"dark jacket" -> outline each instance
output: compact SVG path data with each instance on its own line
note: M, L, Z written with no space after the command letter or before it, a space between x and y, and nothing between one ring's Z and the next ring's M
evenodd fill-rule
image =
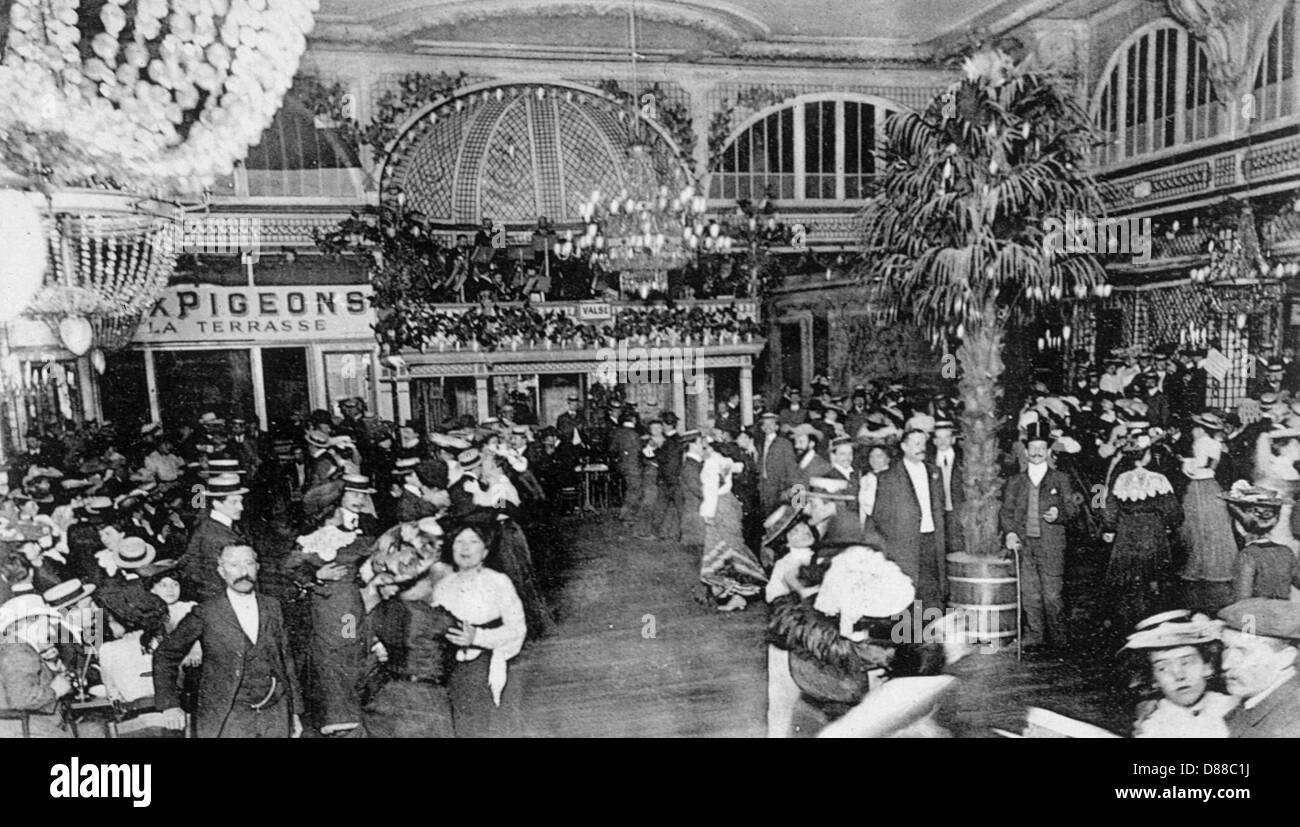
M1039 487L1039 510L1040 514L1055 506L1058 511L1058 518L1050 523L1040 519L1041 536L1038 547L1049 553L1064 553L1066 546L1066 526L1079 514L1079 506L1069 476L1054 468L1048 468ZM1000 527L1003 533L1014 532L1022 541L1026 538L1029 491L1031 484L1027 471L1015 475L1007 482L1000 511Z
M920 529L922 522L921 506L903 460L901 460L880 473L872 518L879 531L886 539L885 555L900 567L914 582L918 582L921 566ZM926 475L929 481L931 515L935 528L934 536L938 555L937 565L940 592L946 595L945 526L942 485L938 468L925 462Z
M791 442L784 437L777 435L769 446L766 442L766 435L761 433L756 441L756 449L758 453L759 481L759 490L764 509L771 510L779 502L786 491L800 481L800 473Z
M1257 705L1250 709L1238 707L1225 718L1231 738L1300 738L1300 677L1293 676L1271 693Z
M656 452L656 459L659 464L658 484L660 488L671 492L677 490L680 485L682 459L685 448L679 435L675 433L665 437L664 443Z
M245 545L249 542L238 532L212 518L209 511L199 518L191 533L187 547L178 564L179 573L190 600L204 601L223 593L226 587L217 571L217 564L222 549L233 544Z
M254 645L244 632L223 587L222 593L197 605L159 645L153 656L153 675L156 708L166 709L180 706L179 666L196 641L201 644L203 659L200 673L196 714L197 738L218 738L232 709L241 682L246 648L253 646L263 649L273 665L275 676L285 688L290 714L301 714L303 709L301 692L279 602L273 598L258 594L258 640Z

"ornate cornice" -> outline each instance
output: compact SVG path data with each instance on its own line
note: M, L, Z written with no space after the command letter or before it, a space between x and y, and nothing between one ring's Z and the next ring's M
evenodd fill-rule
M504 17L548 18L587 15L626 17L629 9L625 0L479 0L400 0L351 14L318 14L312 40L355 42L373 44L390 42L426 29ZM718 39L732 43L767 39L771 34L770 28L761 20L741 8L713 0L642 0L637 7L638 19L673 24L698 30Z

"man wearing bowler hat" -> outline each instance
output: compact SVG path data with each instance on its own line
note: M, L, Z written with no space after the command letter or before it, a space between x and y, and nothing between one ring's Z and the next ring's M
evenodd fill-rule
M1300 680L1297 676L1296 661L1300 643L1300 603L1266 598L1251 598L1229 605L1219 612L1219 618L1224 621L1222 666L1228 692L1242 700L1241 704L1225 718L1231 738L1300 737Z
M257 593L258 559L253 547L237 542L218 551L215 569L223 589L196 606L160 644L153 656L153 675L156 706L163 711L164 725L177 730L185 728L185 715L180 705L179 667L195 643L200 642L204 659L200 670L195 731L199 738L223 738L298 737L302 731L300 716L303 706L296 670L279 601Z
M247 541L235 526L243 514L243 495L249 490L243 486L241 477L235 474L222 474L208 479L199 495L207 507L206 513L198 519L185 550L178 563L182 583L191 599L202 601L220 595L225 586L217 573L217 561L222 549L230 545L246 545Z

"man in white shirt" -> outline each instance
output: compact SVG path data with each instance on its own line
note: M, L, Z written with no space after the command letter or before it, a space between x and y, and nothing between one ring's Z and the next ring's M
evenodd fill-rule
M302 698L279 601L256 593L259 561L251 545L229 545L220 552L217 570L226 590L195 607L155 650L153 665L156 706L163 710L164 724L171 729L184 729L186 716L180 706L179 666L196 642L201 643L203 655L196 712L196 734L201 738L298 737L301 733Z
M885 555L900 567L914 582L921 612L933 608L942 611L946 596L945 525L941 476L938 469L926 462L927 434L920 430L909 430L901 442L903 461L880 473L873 511L867 519L868 527L873 522L886 539Z

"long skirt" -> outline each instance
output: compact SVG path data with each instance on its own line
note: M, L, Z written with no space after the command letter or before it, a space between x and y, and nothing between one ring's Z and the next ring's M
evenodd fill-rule
M367 655L367 636L360 626L366 614L359 593L353 584L338 583L312 599L312 630L308 655L310 662L311 686L318 706L316 713L320 726L361 722L359 686Z
M554 622L550 610L541 593L533 566L529 546L522 530L514 520L500 521L500 536L497 550L487 561L487 566L507 575L516 589L524 608L529 640L541 637L552 631Z
M1130 514L1122 514L1118 523L1110 562L1104 578L1115 632L1127 634L1137 622L1155 613L1169 609L1172 595L1164 586L1169 580L1170 552L1165 529L1160 517L1156 513L1139 512Z
M704 550L701 558L700 580L707 585L715 599L724 600L736 595L750 597L760 593L768 580L759 559L744 545L741 524L742 515L740 504L733 495L720 496L716 513L711 521L704 523Z
M1185 518L1179 530L1189 556L1179 576L1184 580L1221 582L1230 581L1234 578L1238 549L1226 505L1220 496L1222 490L1213 478L1189 481L1183 502Z
M364 726L369 736L384 738L454 738L450 698L446 687L427 683L390 680L383 686L364 711Z
M495 704L488 683L490 655L485 651L473 661L457 661L451 672L447 688L450 699L454 731L457 738L520 737L523 731L521 708L522 690L517 670L510 669L499 706Z

